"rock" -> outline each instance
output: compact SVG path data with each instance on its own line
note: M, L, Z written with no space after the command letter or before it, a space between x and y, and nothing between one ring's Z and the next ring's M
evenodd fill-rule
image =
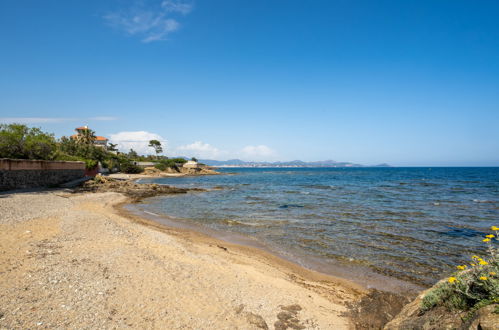
M297 312L302 310L301 306L294 304L295 305L283 306L282 305L281 309L286 311L291 312L296 314Z
M249 323L258 327L259 328L263 329L268 330L268 326L264 319L259 315L249 312L248 312L244 314L246 318Z
M368 293L361 298L356 304L349 306L350 311L346 313L353 321L355 325L355 329L380 329L397 315L410 300L409 298L389 292L380 291L372 288Z
M495 312L499 307L498 303L481 308L475 314L475 315L471 321L471 323L467 329L471 330L471 329L494 330L499 329L499 314L495 313Z
M167 194L173 194L186 193L190 191L206 191L203 189L196 188L192 189L180 188L166 185L150 184L140 184L130 181L117 180L110 178L106 178L106 180L98 179L85 182L81 187L76 189L75 192L115 192L122 193L131 198L135 201L139 201L144 198Z
M478 310L470 321L464 323L463 319L467 316L467 312L454 312L450 311L444 307L437 307L423 313L420 310L421 301L427 291L425 292L403 308L401 312L383 328L387 330L410 329L435 330L448 330L452 329L471 330L483 329L484 330L493 330L498 329L499 319L499 314L494 313L495 309L498 308L498 304L489 305Z
M294 329L298 330L307 328L299 322L301 321L297 317L298 312L302 310L301 306L296 304L292 305L286 306L281 306L282 311L277 314L277 320L274 324L275 329L277 330Z

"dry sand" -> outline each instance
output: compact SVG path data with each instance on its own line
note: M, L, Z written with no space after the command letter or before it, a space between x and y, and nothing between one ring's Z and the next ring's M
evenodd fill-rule
M363 289L351 283L304 269L256 249L225 243L194 232L164 227L151 221L127 214L118 204L126 202L126 197L117 193L73 194L62 191L0 195L0 328L69 328L88 329L101 328L178 329L349 329L351 324L345 315L347 303L355 301L364 293Z

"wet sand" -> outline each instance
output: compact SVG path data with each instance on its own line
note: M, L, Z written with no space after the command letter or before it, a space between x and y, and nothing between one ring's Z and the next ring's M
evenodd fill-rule
M305 269L258 249L226 242L186 229L168 227L148 219L131 214L120 207L129 201L123 195L116 193L95 193L75 194L58 191L1 195L0 202L0 300L0 328L32 328L36 327L61 328L130 328L277 329L347 329L353 327L353 322L347 317L348 305L356 302L366 294L366 290L355 283Z
M330 262L326 262L322 259L308 255L300 254L295 251L291 252L277 249L268 245L254 237L233 232L216 230L194 222L188 219L181 219L163 214L157 214L143 209L141 203L148 203L147 198L145 200L120 206L127 216L137 217L150 220L154 223L160 224L172 229L180 229L184 231L192 231L199 234L202 237L208 237L223 241L225 243L232 243L236 246L242 246L254 248L253 254L265 252L265 255L269 254L275 257L279 260L285 260L296 266L331 276L337 279L345 279L358 285L367 290L374 289L406 296L413 296L426 288L416 284L401 280L378 273L367 267L357 264L344 262L339 260L334 263Z

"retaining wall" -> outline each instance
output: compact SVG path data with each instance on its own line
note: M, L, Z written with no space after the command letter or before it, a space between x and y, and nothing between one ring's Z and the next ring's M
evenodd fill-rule
M0 159L0 191L23 188L44 187L48 187L53 186L70 181L81 178L85 175L85 162L29 160L5 159Z

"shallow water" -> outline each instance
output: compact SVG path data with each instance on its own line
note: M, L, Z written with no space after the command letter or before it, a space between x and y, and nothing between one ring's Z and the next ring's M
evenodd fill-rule
M212 229L247 235L305 266L309 258L333 265L339 261L366 266L377 272L421 285L430 285L474 254L485 251L481 236L486 234L490 226L499 224L499 168L295 168L265 169L231 168L220 171L238 173L233 175L173 178L144 179L140 182L153 182L184 187L203 187L213 190L203 193L195 193L179 196L165 196L148 199L140 208L158 214L165 214Z

